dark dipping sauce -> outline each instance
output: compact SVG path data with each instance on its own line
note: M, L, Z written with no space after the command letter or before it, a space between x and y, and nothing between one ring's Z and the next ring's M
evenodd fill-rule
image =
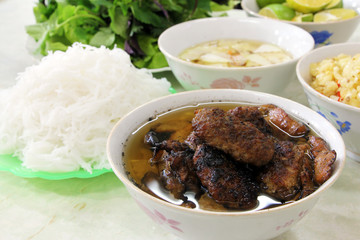
M293 117L286 114L283 110L273 105L247 105L229 102L205 103L193 106L186 106L160 114L139 127L127 140L123 153L125 166L131 180L142 190L158 198L176 205L192 208L214 211L255 211L274 207L289 203L305 197L313 192L331 176L333 163L336 157L336 153L328 149L327 144L320 138L306 125L298 121ZM232 111L238 107L243 108L255 108L260 110L265 128L259 128L274 145L273 155L267 163L240 162L228 153L222 154L231 160L235 167L241 167L244 171L248 171L256 186L250 189L250 196L255 190L256 194L255 199L251 204L229 204L222 200L222 193L217 193L219 185L210 185L218 180L219 176L209 176L210 186L201 185L197 188L185 186L184 191L174 191L165 183L169 180L163 179L164 171L172 171L173 165L164 170L165 163L158 164L164 149L158 149L148 142L154 140L149 138L149 133L156 134L155 140L174 140L181 143L186 142L189 136L194 130L192 122L195 116L195 112L201 109L211 109L215 108L225 112ZM294 131L295 126L288 126L292 121L304 128L292 136L287 132ZM321 164L327 163L326 173L318 173L317 162L322 160ZM287 119L279 119L278 109L282 114L286 115ZM225 183L221 188L231 192ZM317 154L319 149L322 154L320 160ZM320 140L321 150L316 144ZM259 124L257 119L253 124ZM190 152L197 150L193 148ZM219 170L215 168L213 172ZM226 182L226 177L222 179ZM314 176L317 174L322 176Z

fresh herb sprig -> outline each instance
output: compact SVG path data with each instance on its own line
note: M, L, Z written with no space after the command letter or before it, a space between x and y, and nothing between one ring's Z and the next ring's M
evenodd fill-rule
M173 25L182 22L194 19L209 17L212 11L221 10L223 11L234 7L239 1L230 0L222 1L198 0L46 0L39 0L33 9L36 21L36 24L27 26L26 31L37 43L35 54L47 55L49 51L61 50L64 51L75 42L79 42L98 47L102 45L110 48L119 47L123 49L130 54L133 64L140 68L159 68L167 66L165 58L158 48L157 41L158 37L164 30Z

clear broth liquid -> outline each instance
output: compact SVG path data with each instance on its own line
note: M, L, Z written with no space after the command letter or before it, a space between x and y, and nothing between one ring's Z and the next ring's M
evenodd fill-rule
M202 65L207 65L230 68L253 67L265 66L275 64L277 64L289 61L293 58L291 54L278 46L270 43L260 41L233 39L220 39L201 43L186 49L180 53L179 58L186 61Z

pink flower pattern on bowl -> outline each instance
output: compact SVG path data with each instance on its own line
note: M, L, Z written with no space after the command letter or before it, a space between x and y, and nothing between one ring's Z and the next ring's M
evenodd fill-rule
M252 78L249 76L244 76L242 80L242 81L232 78L223 78L217 79L212 82L210 86L212 88L218 88L237 89L243 89L247 86L251 86L251 87L255 88L260 86L258 82L261 78L260 77Z
M278 231L284 228L288 228L289 227L303 218L308 212L308 210L304 210L306 211L301 211L298 215L297 219L292 219L288 221L281 225L278 225L276 228L277 232Z
M193 85L200 85L195 81L193 81L191 75L186 73L187 72L182 72L182 75L181 73L180 78L185 82L187 82Z
M165 224L178 231L179 232L183 232L183 230L179 228L179 226L181 223L175 220L166 218L163 214L156 210L152 211L146 207L138 201L136 201L140 207L152 220L161 225Z

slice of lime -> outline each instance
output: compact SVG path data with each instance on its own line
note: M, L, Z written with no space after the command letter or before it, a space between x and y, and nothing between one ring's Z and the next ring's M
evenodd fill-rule
M283 3L287 1L285 0L256 0L257 3L260 9L266 6L267 5L275 3Z
M313 13L321 10L325 8L332 0L286 0L289 6L299 12L304 13Z
M272 4L270 4L265 7L261 9L260 9L259 13L260 15L276 19L286 20L290 20L294 18L295 16L295 11L287 6L282 4L276 3Z
M324 8L326 9L341 8L343 7L343 1L341 0L333 0Z
M349 19L354 17L357 16L357 12L355 10L351 9L335 8L337 9L333 9L325 10L319 12L314 15L314 22L327 22L343 20Z
M313 20L314 15L312 13L308 13L306 14L302 14L295 16L292 20L292 21L297 22L312 22Z

